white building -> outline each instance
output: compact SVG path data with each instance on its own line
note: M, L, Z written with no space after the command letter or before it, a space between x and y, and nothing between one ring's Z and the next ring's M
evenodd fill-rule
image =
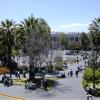
M71 32L67 33L65 33L68 39L68 42L69 44L77 42L81 44L80 37L81 39L81 33ZM61 34L61 32L52 32L51 34L52 38L52 42L54 50L55 49L59 49L60 48L60 44L59 41L60 43L59 39Z

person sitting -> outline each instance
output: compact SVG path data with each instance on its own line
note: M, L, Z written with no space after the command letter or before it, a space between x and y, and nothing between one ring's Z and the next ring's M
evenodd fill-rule
M25 89L28 89L29 82L27 81L25 85Z
M5 73L2 78L1 83L4 83L4 81L6 77Z
M25 89L33 90L36 89L36 84L32 82L27 82L25 85Z
M7 75L4 79L4 83L3 81L4 85L5 86L9 87L9 77Z
M47 80L44 80L44 88L47 92L48 83Z
M92 90L88 84L86 87L87 100L89 100L90 97L92 100Z
M13 86L13 81L10 77L9 82L9 86Z

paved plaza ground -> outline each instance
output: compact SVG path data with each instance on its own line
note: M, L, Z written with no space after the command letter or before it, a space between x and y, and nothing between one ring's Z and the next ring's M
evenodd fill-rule
M81 61L78 63L68 64L68 69L65 70L65 73L67 77L62 79L62 78L57 80L57 84L58 83L55 87L48 91L46 91L42 89L38 89L33 91L28 90L24 90L26 89L22 86L18 86L4 87L1 83L0 86L0 94L3 93L1 94L5 94L9 95L7 96L0 95L0 100L40 100L38 99L43 100L50 100L48 99L53 100L86 100L86 93L83 88L82 85L81 80L82 82L82 75L84 74L80 73L78 78L77 79L75 75L72 77L68 77L68 70L69 72L72 68L74 73L76 69L76 68L81 65L83 68L84 66L85 65L83 60ZM94 100L100 100L100 98L94 98ZM11 96L13 97L8 97Z

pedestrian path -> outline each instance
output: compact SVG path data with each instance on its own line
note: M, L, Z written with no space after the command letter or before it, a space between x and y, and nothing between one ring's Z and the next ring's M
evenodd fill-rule
M63 98L66 98L66 100L69 99L75 99L79 100L80 98L80 100L84 99L85 100L86 98L86 94L82 86L82 82L81 84L82 80L82 73L80 73L78 78L76 78L75 73L73 77L69 77L62 79L58 80L58 84L60 85L56 86L53 90L50 90L56 94L58 94L54 96L56 97ZM82 64L84 63L82 62L79 63L77 65L77 63L72 65L68 65L68 69L65 70L66 77L69 70L70 71L72 69L74 73L77 68L77 66L84 66Z

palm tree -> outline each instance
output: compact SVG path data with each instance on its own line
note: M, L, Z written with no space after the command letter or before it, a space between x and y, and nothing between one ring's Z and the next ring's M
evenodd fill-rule
M3 50L4 50L3 54L7 60L8 59L11 60L12 47L14 46L14 40L15 36L14 38L15 32L16 31L14 31L16 27L16 25L14 21L12 20L6 19L5 21L1 21L0 26L1 35L2 41ZM6 61L6 63L7 63L7 62Z
M41 40L42 39L42 44L41 41L39 41L41 45L43 45L41 49L45 49L48 48L48 46L50 46L50 40L51 38L50 38L50 27L48 26L47 22L43 19L41 18L36 19L36 28L35 31L36 31L35 34L37 36L39 40ZM44 41L43 40L44 40ZM45 45L45 46L44 46ZM43 48L44 47L44 48Z
M32 15L26 19L25 18L23 22L22 20L20 27L24 28L23 29L24 35L25 33L24 37L25 35L25 39L24 43L25 42L23 46L24 50L25 48L27 52L26 55L27 53L30 57L30 65L34 66L33 67L38 64L40 63L38 62L42 63L42 58L41 60L42 54L43 56L46 52L48 48L49 47L47 47L49 43L48 41L49 37L48 38L50 31L50 29L48 25L44 19L41 18L35 19ZM29 76L32 77L29 79L35 78L30 76L32 76L32 75ZM32 68L29 69L32 70ZM40 65L41 67L41 64ZM30 72L31 74L31 71Z
M15 41L15 49L17 52L16 51L17 55L19 55L19 51L22 47L24 45L25 39L25 32L23 28L23 27L18 24L17 28L16 29L16 34L15 38L16 36Z
M25 46L27 46L25 44L27 39L29 36L30 34L31 36L32 31L33 33L36 25L34 24L36 23L35 16L34 18L32 14L31 16L26 19L25 18L23 22L22 20L20 25L19 23L19 29L20 29L18 33L21 33L19 37L19 40L22 46L23 52L25 53L27 51ZM20 38L21 38L21 39L20 40Z
M29 40L30 41L29 37L31 37L31 35L34 31L35 29L35 25L36 27L35 22L36 22L35 17L34 18L32 14L31 16L26 19L25 18L23 22L22 20L20 25L19 23L19 27L18 31L20 31L16 33L18 33L18 37L19 37L17 41L21 47L21 49L22 49L24 54L28 54L30 57L30 52L29 54L28 49L30 47L29 42L30 44ZM29 79L34 79L34 70L33 67L35 66L30 66L35 64L30 64L29 77Z
M29 36L29 32L30 33L34 30L35 26L35 21L36 23L35 16L34 18L32 14L31 16L26 19L25 18L23 22L22 20L20 25L18 25L22 28L23 28L24 31L26 35L28 34Z

